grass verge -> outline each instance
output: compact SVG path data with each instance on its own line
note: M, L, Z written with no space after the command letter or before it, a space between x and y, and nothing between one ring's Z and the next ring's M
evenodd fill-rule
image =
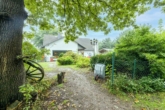
M165 100L164 95L165 97L165 92L148 93L125 93L121 91L117 90L110 90L110 93L115 95L125 102L132 103L134 108L137 108L134 110L164 110L165 108ZM104 87L106 86L107 87L105 84Z
M50 72L55 70L57 66L56 67L56 62L39 62L39 64L43 67L45 72Z

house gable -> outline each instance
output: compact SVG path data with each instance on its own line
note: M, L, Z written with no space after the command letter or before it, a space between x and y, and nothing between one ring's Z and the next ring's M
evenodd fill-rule
M94 51L94 49L90 41L90 39L86 38L79 38L75 40L76 43L77 41L77 43L85 48L84 50L87 51Z
M84 47L79 44L78 45L78 50L85 50L85 47Z
M62 51L68 51L72 50L73 52L77 52L78 48L78 47L77 43L71 41L67 43L63 40L65 39L63 38L60 39L55 41L50 44L46 45L45 48L52 50L59 50L57 51L62 50L60 51L64 50Z
M44 47L57 41L64 38L63 36L57 35L59 36L49 35L44 35L43 42L43 46L41 47Z
M65 40L65 37L59 36L45 36L44 40L47 40L43 42L43 47L49 50L50 50L50 55L46 55L45 57L46 61L52 61L49 59L54 58L56 58L54 59L58 58L58 57L61 52L64 53L67 51L72 51L72 52L81 54L87 57L93 56L94 54L94 49L90 42L90 39L86 38L79 38L74 41L70 41L67 43L63 40Z

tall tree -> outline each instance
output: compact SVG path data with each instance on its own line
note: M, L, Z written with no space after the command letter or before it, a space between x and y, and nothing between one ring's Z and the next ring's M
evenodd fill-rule
M40 31L34 34L34 38L33 36L32 40L35 46L39 47L39 48L43 46L43 41L44 35L52 35L57 36L58 35L58 31L56 30L50 30L52 31L48 30L50 31L46 30L42 30L44 31Z
M110 38L106 38L104 39L100 42L99 43L99 49L108 48L109 49L114 48L115 44L115 41L111 41L111 39Z
M26 19L27 15L27 14L24 9L24 1L22 0L0 0L0 108L4 108L4 110L8 102L13 101L19 97L19 89L18 87L22 85L24 82L25 76L23 64L22 60L18 59L17 60L17 56L22 54L22 33L24 20Z
M158 24L160 25L158 27L161 35L162 32L163 30L163 21L164 20L160 19Z
M21 47L22 49L22 32L24 20L26 19L27 15L24 8L24 1L29 14L28 21L27 19L26 23L30 24L32 30L37 31L33 28L36 26L40 29L48 29L54 27L58 27L61 31L65 30L66 41L73 40L79 36L83 34L87 35L87 30L92 30L96 31L101 30L106 34L110 31L110 27L108 27L108 23L112 23L112 28L117 29L121 29L127 26L133 25L135 19L137 15L141 14L147 10L146 4L151 4L153 0L0 0L0 108L4 107L10 101L17 99L18 93L18 87L24 83L25 75L23 67L23 63L21 59L17 59L17 55L18 56L22 54Z

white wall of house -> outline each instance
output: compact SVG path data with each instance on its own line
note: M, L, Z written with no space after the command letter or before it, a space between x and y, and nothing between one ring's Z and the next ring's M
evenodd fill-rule
M89 57L94 56L94 52L92 51L84 51L84 55L85 57Z
M49 50L50 50L50 55L45 55L45 59L46 61L50 61L50 59L53 55L53 50L58 51L67 51L71 50L73 52L77 53L78 51L78 47L77 43L71 41L67 43L65 43L64 39L65 38L61 39L46 46L44 47Z

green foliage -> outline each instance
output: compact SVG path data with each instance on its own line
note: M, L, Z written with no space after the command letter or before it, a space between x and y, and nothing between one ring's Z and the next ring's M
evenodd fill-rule
M148 74L144 74L144 76L149 74L150 75L154 77L156 77L165 78L165 70L164 72L165 63L162 62L165 62L165 44L162 42L165 42L165 37L164 37L160 34L154 33L154 31L149 28L151 27L147 26L141 26L141 27L131 30L127 31L122 34L118 40L118 42L115 49L117 58L115 59L127 61L132 61L136 58L138 62L145 62L146 65L143 65L144 70L148 70ZM140 70L141 67L137 65L137 67ZM140 71L136 74L140 73ZM143 72L142 70L141 73ZM121 64L120 66L122 66ZM123 66L124 68L124 65Z
M137 80L135 80L131 79L124 75L117 75L119 76L115 76L115 80L114 82L113 89L117 91L122 91L128 93L149 93L160 92L165 91L165 83L163 79L158 79L160 78L154 79L153 79L149 77L142 77L141 79Z
M36 92L35 88L30 84L25 84L19 87L19 93L20 91L23 95L24 96L24 100L26 101L27 104L31 99L32 97L31 94L32 92Z
M41 101L39 104L38 102L39 100L44 98L45 96L46 98L45 93L57 80L57 78L55 77L52 78L47 80L43 80L39 82L35 83L37 82L28 82L27 80L27 83L19 87L19 92L21 92L23 94L25 102L25 104L23 108L23 110L30 110L31 108L32 103L33 103L33 107L32 108L34 109L39 107L38 106L41 106ZM32 102L32 98L33 100L32 95L34 93L36 93L38 98L35 100L37 100L36 102ZM41 109L40 107L39 108Z
M111 64L112 60L112 54L110 51L109 53L97 55L90 58L90 64L93 71L94 69L94 65L97 63L101 63L106 65Z
M61 53L60 52L59 57L62 57L64 54L65 53Z
M60 65L67 65L76 64L77 60L79 55L71 51L70 51L66 52L66 53L61 56L63 57L59 57L57 60Z
M141 91L148 92L161 92L165 90L165 83L163 79L158 79L160 78L154 79L149 78L151 77L145 77L141 78L139 81L138 79L139 86L142 86L138 88L142 89L141 90Z
M82 68L90 67L90 59L86 57L79 56L78 60L77 58L76 66Z
M39 52L37 48L33 46L30 42L26 41L24 42L23 43L23 48L22 46L23 53L24 55L33 54L38 54Z
M63 54L62 52L61 57L60 56L57 60L60 65L69 65L74 64L78 67L83 68L89 67L90 65L90 59L86 57L84 57L75 53L71 51L69 51Z
M56 77L52 77L54 78L47 80L43 80L37 83L33 84L34 87L39 95L40 95L40 93L44 92L49 88L50 88L52 84L56 81Z
M74 59L70 56L64 56L57 59L57 60L60 65L70 65L74 63Z
M23 48L22 46L23 55L31 55L29 56L34 55L35 55L35 59L40 60L42 60L44 55L44 54L48 54L50 52L48 50L44 49L37 49L34 45L33 46L30 42L27 41L23 42Z
M52 67L56 67L56 62L37 62L44 68L45 73L51 72L55 70L56 70L56 68L52 68ZM50 66L50 63L51 63L52 66Z
M111 41L111 39L109 38L105 38L107 39L103 39L100 43L99 41L99 49L108 48L109 49L114 48L115 44L115 41Z
M32 85L28 83L26 84L25 84L19 87L19 92L22 93L25 101L25 106L22 108L25 110L29 110L30 108L30 107L32 96L31 94L35 92L37 92L33 85Z
M154 5L157 9L157 7L162 7L162 10L165 14L165 1L163 0L155 0Z
M83 34L87 35L87 30L102 31L106 34L110 32L111 28L115 29L115 30L124 28L134 24L136 16L142 14L149 9L148 5L145 4L151 4L153 0L133 0L129 1L127 0L123 0L115 2L112 0L104 0L100 1L100 0L96 1L90 0L92 1L86 0L66 0L62 0L58 1L54 0L24 0L26 9L28 10L29 14L29 16L26 23L31 25L31 30L35 31L34 27L37 26L39 30L40 29L47 30L54 27L54 26L59 27L60 31L66 30L65 31L66 41L71 40L73 40L79 36L83 35ZM159 7L161 2L161 1L156 0ZM108 23L111 23L111 27L108 26ZM39 15L39 12L43 12L41 13Z
M63 56L68 56L72 57L75 61L75 63L78 57L78 54L75 53L71 51L66 52Z
M57 36L58 35L58 31L54 29L55 30L48 30L50 31L46 30L43 30L36 33L34 35L32 39L32 43L33 42L35 46L41 48L43 45L43 41L44 35L53 35Z
M110 79L111 75L110 77L112 69L112 65L111 64L107 64L105 69L105 73L106 77L109 77Z

